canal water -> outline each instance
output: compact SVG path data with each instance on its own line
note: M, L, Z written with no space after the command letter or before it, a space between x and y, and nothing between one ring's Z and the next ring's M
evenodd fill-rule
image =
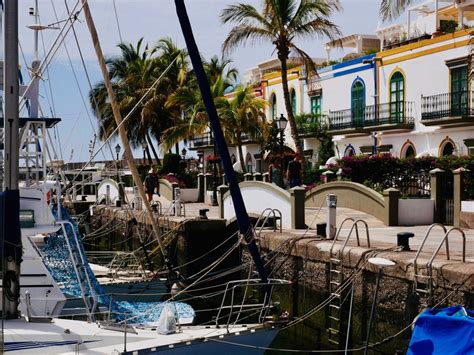
M299 323L289 328L282 330L272 344L271 348L282 349L317 350L333 350L344 349L345 343L335 346L328 341L328 324L327 309L323 309ZM376 310L376 314L371 334L370 343L378 342L389 337L403 329L406 325L401 314L378 307ZM351 349L363 347L365 343L367 324L370 313L372 298L370 297L368 305L354 302L352 313ZM325 293L319 292L300 286L298 292L297 313L301 316L322 302L329 296ZM373 350L369 350L369 354L387 354L406 353L410 334L405 333ZM293 305L291 293L281 289L275 291L275 299L281 303L281 309L292 309ZM267 354L288 354L288 352L280 351L268 351ZM363 351L348 352L354 354L363 353ZM349 305L350 297L347 301Z

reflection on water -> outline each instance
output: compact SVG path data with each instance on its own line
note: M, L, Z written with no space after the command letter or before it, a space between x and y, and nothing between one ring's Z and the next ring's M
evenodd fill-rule
M328 340L326 308L296 325L281 331L272 344L271 348L309 350L330 350L344 349L346 334L348 314L348 309L350 298L347 294L347 309L344 316L345 322L341 328L344 329L341 345L330 344ZM403 314L399 314L385 310L379 307L377 311L370 341L371 343L380 341L400 331L406 325L403 319ZM370 315L371 297L366 304L354 302L353 306L351 335L349 341L349 349L364 347L368 319ZM302 315L322 302L327 298L327 294L319 293L301 286L298 289L297 313ZM375 354L394 354L398 351L406 352L410 334L404 334L368 352ZM293 306L290 292L281 292L277 290L275 294L275 300L281 301L281 310L291 310ZM267 354L288 354L288 352L278 351L268 351ZM354 354L363 353L362 351L350 352Z

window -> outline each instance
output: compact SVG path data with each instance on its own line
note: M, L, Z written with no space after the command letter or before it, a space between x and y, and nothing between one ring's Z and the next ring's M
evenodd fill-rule
M314 96L310 98L311 112L312 114L321 115L321 97L319 94L318 96Z
M356 155L355 154L355 150L353 146L352 145L348 145L345 150L344 155L344 156L348 157Z
M363 125L364 118L365 102L365 86L361 80L356 80L353 84L351 90L351 101L352 119L356 127Z
M448 156L453 155L455 149L453 144L449 141L445 143L442 150L442 156Z
M272 121L276 119L277 113L277 102L276 95L274 94L272 95L271 104L271 119Z
M413 147L413 146L409 145L411 146L408 146L405 152L405 158L414 157L415 155L415 151Z
M404 76L399 72L397 72L392 75L390 82L390 118L397 122L404 117L404 101L405 93Z
M296 115L297 110L296 105L296 94L294 89L292 89L290 95L292 110L293 115Z
M404 102L405 98L405 80L401 72L397 71L392 77L390 80L390 118L396 122L402 119L405 112Z
M403 145L401 149L401 158L406 158L415 157L416 155L416 150L414 144L409 140L407 140Z
M451 69L451 106L452 116L461 116L467 114L468 104L468 85L467 70L467 66L464 66Z

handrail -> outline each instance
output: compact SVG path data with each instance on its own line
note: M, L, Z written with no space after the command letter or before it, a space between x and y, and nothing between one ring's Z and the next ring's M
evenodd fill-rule
M277 216L276 214L278 213L280 221L280 233L282 233L282 214L280 210L278 209L267 208L262 211L262 212L257 220L254 227L258 227L259 221L260 223L264 215L264 213L268 211L268 213L259 228L257 235L260 236L261 232L262 232L263 228L272 214L273 214L273 218L275 219L275 223L273 227L273 230L275 233L276 229L276 222Z
M361 223L365 226L367 243L367 247L370 248L370 243L369 228L367 222L361 219L354 220L353 218L349 217L342 221L334 239L331 245L330 252L330 258L332 258L333 250L343 226L348 220L353 222L351 226L350 230L341 248L339 249L338 254L339 258L342 255L343 251L347 245L350 238L354 229L356 234L357 246L360 247L360 242L358 224Z
M435 224L431 224L426 232L421 244L416 254L413 262L414 264L414 270L415 280L418 273L418 265L417 261L420 254L425 244L425 243L433 228L437 227L441 227L445 234L446 236L447 231L446 227L443 224L439 223L433 223ZM447 255L449 255L449 248L447 244Z
M85 304L86 308L87 308L87 296L83 287L82 283L80 279L79 272L76 262L74 259L74 254L68 236L67 230L65 226L68 225L71 227L73 233L74 239L79 256L81 260L82 265L85 265L85 261L79 246L76 232L74 226L70 221L65 220L61 220L56 222L60 224L65 235L65 239L71 256L73 265L79 284ZM86 311L88 314L88 318L90 321L94 320L94 314L98 304L98 298L93 287L87 271L84 267L84 274L86 278L91 296L93 301L92 309L86 309Z
M460 233L462 238L463 243L462 246L463 246L462 251L462 262L465 262L465 257L466 251L465 253L466 243L466 237L464 231L457 227L451 227L445 234L443 238L436 249L427 265L427 266L431 267L432 264L436 256L444 243L446 242L447 258L447 260L450 260L449 251L449 243L448 236L454 231L456 231Z
M262 283L260 279L242 279L240 280L235 280L227 282L222 298L221 304L217 313L216 318L215 324L218 329L219 327L219 321L221 313L223 309L230 309L229 315L226 324L227 331L228 330L231 318L233 313L234 303L235 289L243 287L248 287L249 285L258 286L290 285L290 281L279 279L268 279L268 282ZM263 318L267 313L271 305L269 298L271 298L273 286L270 291L265 293L265 298L263 303L253 304L252 306L262 307L260 311L259 320L261 322ZM229 288L231 293L231 302L230 306L224 306L227 296ZM265 311L264 308L269 308Z

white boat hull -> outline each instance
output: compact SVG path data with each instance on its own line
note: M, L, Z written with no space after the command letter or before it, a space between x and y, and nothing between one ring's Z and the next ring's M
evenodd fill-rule
M39 349L42 355L55 354L75 354L79 353L108 354L156 354L160 353L173 354L258 354L263 353L277 335L279 328L268 325L260 325L234 326L227 331L226 327L218 328L211 326L183 326L179 332L167 335L158 334L154 328L147 327L137 328L126 335L120 331L114 331L102 328L98 324L72 320L56 319L51 323L29 323L22 319L17 320L9 320L4 322L4 330L5 352L13 354L30 354Z

